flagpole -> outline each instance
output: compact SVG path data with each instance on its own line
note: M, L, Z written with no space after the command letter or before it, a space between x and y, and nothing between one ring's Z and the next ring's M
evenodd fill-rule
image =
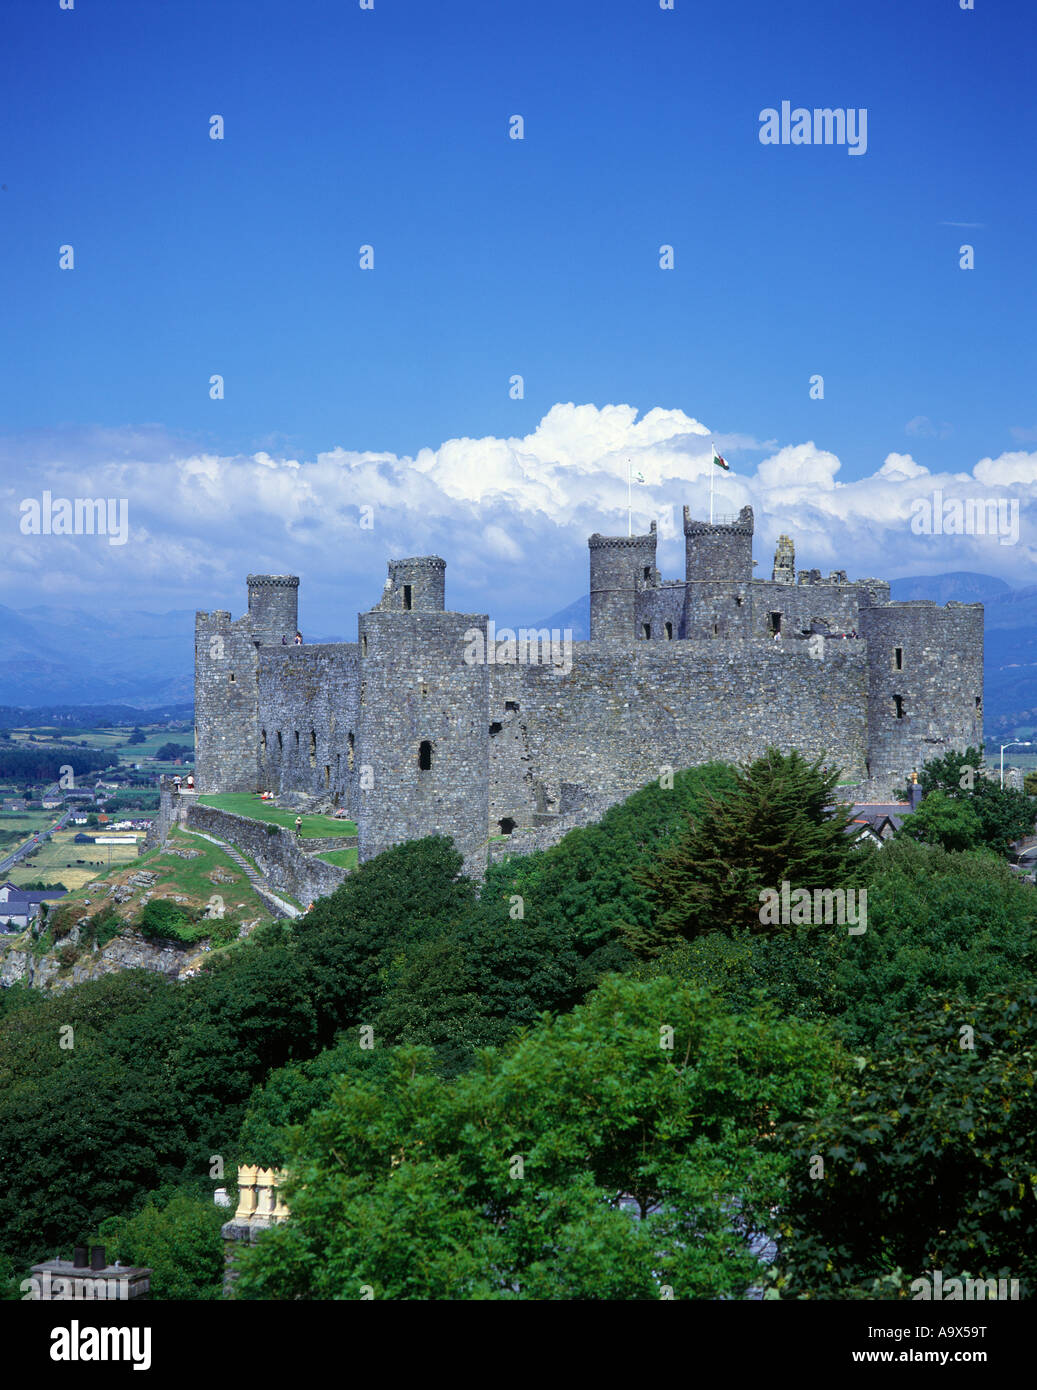
M715 471L716 465L711 455L710 466L710 482L709 505L709 524L713 525L714 507L714 485Z

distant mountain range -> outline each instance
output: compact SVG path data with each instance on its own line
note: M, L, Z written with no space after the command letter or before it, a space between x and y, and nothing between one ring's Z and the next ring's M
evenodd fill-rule
M4 660L0 665L0 705L33 706L121 704L138 710L188 705L193 697L194 612L186 609L164 613L85 611L41 606L19 611L0 606L0 630L4 645ZM985 729L991 738L1037 731L1037 585L1012 590L1003 580L979 573L955 572L894 580L890 586L893 599L978 602L985 604ZM532 625L572 630L575 641L589 638L589 594Z

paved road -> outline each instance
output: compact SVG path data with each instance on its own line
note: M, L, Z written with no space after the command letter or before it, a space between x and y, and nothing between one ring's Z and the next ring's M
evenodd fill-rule
M42 830L31 836L0 861L0 874L4 873L41 844L44 839L48 839L54 830L66 828L74 808L69 808L46 829Z

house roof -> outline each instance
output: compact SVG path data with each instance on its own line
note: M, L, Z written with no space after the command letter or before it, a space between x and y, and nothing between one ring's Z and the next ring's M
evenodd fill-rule
M32 890L28 891L18 889L12 885L9 890L7 904L37 904L42 901L57 900L67 895L65 890L42 891Z
M910 802L895 802L893 803L857 803L850 808L850 817L847 828L847 833L861 833L861 827L867 826L880 835L887 824L895 831L899 830L905 817L911 813Z

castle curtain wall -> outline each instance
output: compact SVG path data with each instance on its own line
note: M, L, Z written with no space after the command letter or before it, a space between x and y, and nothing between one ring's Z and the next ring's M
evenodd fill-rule
M700 643L580 643L573 647L573 669L567 677L542 666L492 667L491 705L500 710L508 698L518 704L523 733L523 782L492 786L491 803L500 816L529 804L529 786L543 786L549 801L537 809L556 811L562 808L563 784L577 784L591 794L624 795L659 777L663 765L679 769L717 759L736 762L760 754L770 745L799 749L807 758L824 754L849 777L864 777L867 751L867 654L863 641L826 642L824 660L812 658L803 642L788 650L771 641L717 640Z
M278 792L301 791L330 798L353 813L357 780L355 746L358 723L358 644L319 644L261 647L258 654L259 789ZM349 735L353 734L352 757Z

